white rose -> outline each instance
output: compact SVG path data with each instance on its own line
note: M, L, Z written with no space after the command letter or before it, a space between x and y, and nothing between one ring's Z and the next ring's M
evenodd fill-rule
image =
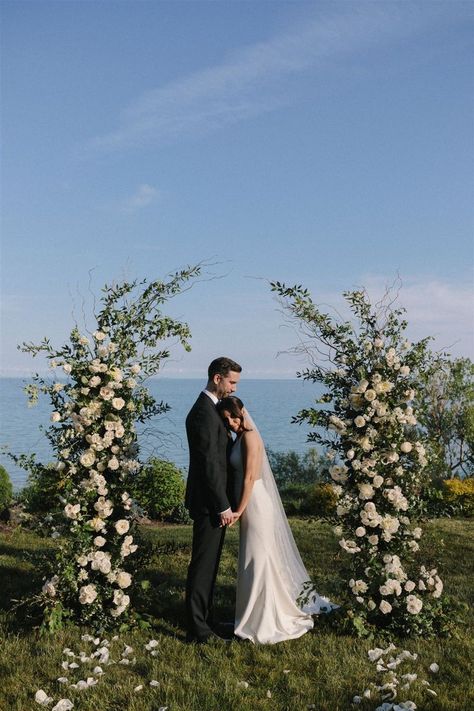
M67 504L64 508L64 512L67 517L73 519L77 519L78 515L80 512L80 504Z
M117 532L119 535L123 535L128 532L130 526L128 521L124 519L120 520L118 520L115 524L115 528Z
M90 449L88 449L82 454L80 458L80 462L83 466L87 468L92 467L95 462L96 459L94 451Z
M386 600L382 600L379 606L380 611L384 614L387 614L391 612L392 608L391 604L387 601Z
M369 543L373 546L377 545L379 540L377 535L372 535L368 537L368 539Z
M418 614L421 610L423 605L422 600L418 598L414 595L407 595L407 611L413 614Z
M355 531L355 535L358 537L363 537L366 533L366 529L363 527L357 527Z
M133 364L130 369L130 370L133 374L137 374L140 372L141 368L139 364Z
M410 369L409 366L408 366L404 365L406 366L401 366L399 370L400 375L405 376L406 376L410 373Z
M56 594L56 586L59 581L59 576L55 575L43 585L42 590L42 592L50 596L50 597L54 597Z
M61 416L59 412L55 411L51 414L50 420L51 419L52 422L58 422L61 420Z
M95 387L100 384L101 380L100 376L96 375L95 375L89 379L88 384L91 387Z
M104 340L106 338L106 334L100 331L95 331L93 334L95 340L100 341Z
M416 585L414 581L409 580L405 583L404 588L406 592L410 592L415 589Z
M72 366L69 364L67 363L63 365L63 370L66 374L70 374L72 370Z
M79 600L81 604L92 604L97 596L97 592L95 586L91 584L81 587L79 591Z
M359 415L354 419L354 424L359 428L365 426L366 422L365 418L363 416Z
M374 347L378 349L380 349L383 347L384 343L383 339L379 337L378 337L374 339Z
M359 498L364 500L365 499L371 499L374 495L374 489L372 485L371 484L363 483L364 484L359 484Z
M102 547L106 544L106 540L105 538L101 536L96 536L98 537L94 538L94 545L98 547Z
M383 477L379 475L375 475L373 479L373 485L375 488L379 488L383 483L384 481Z
M121 410L124 406L125 402L122 398L118 397L112 399L112 404L113 408L117 410Z
M119 571L121 572L117 573L116 580L117 583L120 588L126 588L130 586L132 581L131 576L130 574L124 571Z
M400 445L401 452L408 453L411 451L412 451L413 446L410 442L406 441Z
M120 465L118 459L114 456L108 461L108 465L107 465L109 469L114 471L118 469Z
M376 399L376 394L375 390L371 389L369 389L365 391L364 396L365 399L370 402Z

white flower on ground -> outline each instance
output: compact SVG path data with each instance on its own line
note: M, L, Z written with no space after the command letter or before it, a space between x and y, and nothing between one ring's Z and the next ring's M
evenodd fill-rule
M237 686L241 688L245 688L245 689L249 687L249 683L246 681L239 681L238 683L237 681Z
M432 663L429 668L429 670L433 673L438 673L439 669L439 665L436 663Z
M71 700L67 699L61 699L52 709L51 711L70 711L74 706Z
M153 687L157 687L161 684L159 682L155 680L151 680L149 683L150 686Z
M44 706L48 705L53 701L53 697L48 697L44 690L41 689L36 692L35 697L35 701L39 704Z
M145 645L145 649L148 651L150 651L155 648L159 645L159 642L157 640L153 639L152 639Z
M81 587L79 593L79 600L81 604L92 604L97 597L97 592L95 586L91 584Z

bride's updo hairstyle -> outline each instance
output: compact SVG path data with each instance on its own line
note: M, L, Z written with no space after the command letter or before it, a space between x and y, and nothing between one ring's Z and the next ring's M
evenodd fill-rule
M251 431L251 428L245 427L244 424L244 405L242 401L236 396L228 396L219 401L216 407L217 410L220 415L225 411L229 412L232 417L239 419L245 431Z

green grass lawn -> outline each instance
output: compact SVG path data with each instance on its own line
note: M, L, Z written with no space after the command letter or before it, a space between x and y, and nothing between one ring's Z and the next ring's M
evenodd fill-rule
M119 664L103 667L105 673L94 688L71 691L56 681L66 675L72 682L90 676L92 668L86 664L73 672L62 670L63 650L67 646L77 653L96 648L80 640L86 629L71 629L54 636L40 636L22 610L11 612L11 601L41 586L35 564L38 554L48 543L34 534L20 529L4 530L0 535L0 711L33 711L43 708L33 701L36 690L42 688L53 698L69 697L74 703L74 709L85 711L157 711L166 705L170 711L216 711L228 708L240 710L266 709L296 711L313 708L317 711L347 711L351 709L373 709L378 705L371 701L356 707L351 704L353 696L363 691L374 676L374 665L367 660L367 650L377 644L334 632L326 620L317 620L314 630L301 638L272 646L255 646L250 643L236 643L199 647L184 644L184 583L190 552L191 530L189 526L163 526L144 529L143 534L156 546L150 569L143 571L143 577L151 581L146 610L154 619L152 631L121 632L118 640L110 642L111 657L118 662L125 644L132 645L137 662L129 667ZM469 660L474 658L472 617L466 614L458 626L456 638L434 640L416 639L395 641L398 647L419 653L418 660L400 671L418 672L426 679L429 664L436 661L441 669L432 682L438 698L410 695L420 708L436 711L470 711L474 706ZM448 594L468 605L472 604L473 521L443 519L425 524L420 559L437 564ZM340 584L339 573L341 563L337 542L330 526L324 522L293 519L291 524L305 564L321 592L336 600ZM238 530L228 530L217 586L216 607L220 620L232 619L238 536ZM152 657L143 647L152 638L158 640L157 655ZM149 682L152 678L160 685L150 689ZM142 683L143 690L134 691Z

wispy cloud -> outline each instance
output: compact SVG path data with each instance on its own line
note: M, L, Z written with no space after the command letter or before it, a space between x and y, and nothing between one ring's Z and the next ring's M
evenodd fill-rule
M168 141L186 134L200 134L268 112L293 100L292 80L319 66L326 66L326 61L365 50L378 43L385 43L391 38L412 32L419 25L420 15L417 6L387 3L350 3L328 17L315 17L286 33L238 50L226 58L221 64L198 71L162 87L151 89L135 99L122 113L116 130L93 139L88 146L95 151L109 152Z
M122 203L121 208L123 212L131 213L144 208L148 206L158 198L160 194L158 190L152 186L147 184L141 184L131 196L126 198Z
M473 315L474 293L474 285L421 276L402 279L397 304L406 308L410 335L414 340L430 336L434 337L432 348L449 351L453 356L474 356L474 319ZM371 297L376 300L382 296L390 280L379 276L372 276L363 281Z

